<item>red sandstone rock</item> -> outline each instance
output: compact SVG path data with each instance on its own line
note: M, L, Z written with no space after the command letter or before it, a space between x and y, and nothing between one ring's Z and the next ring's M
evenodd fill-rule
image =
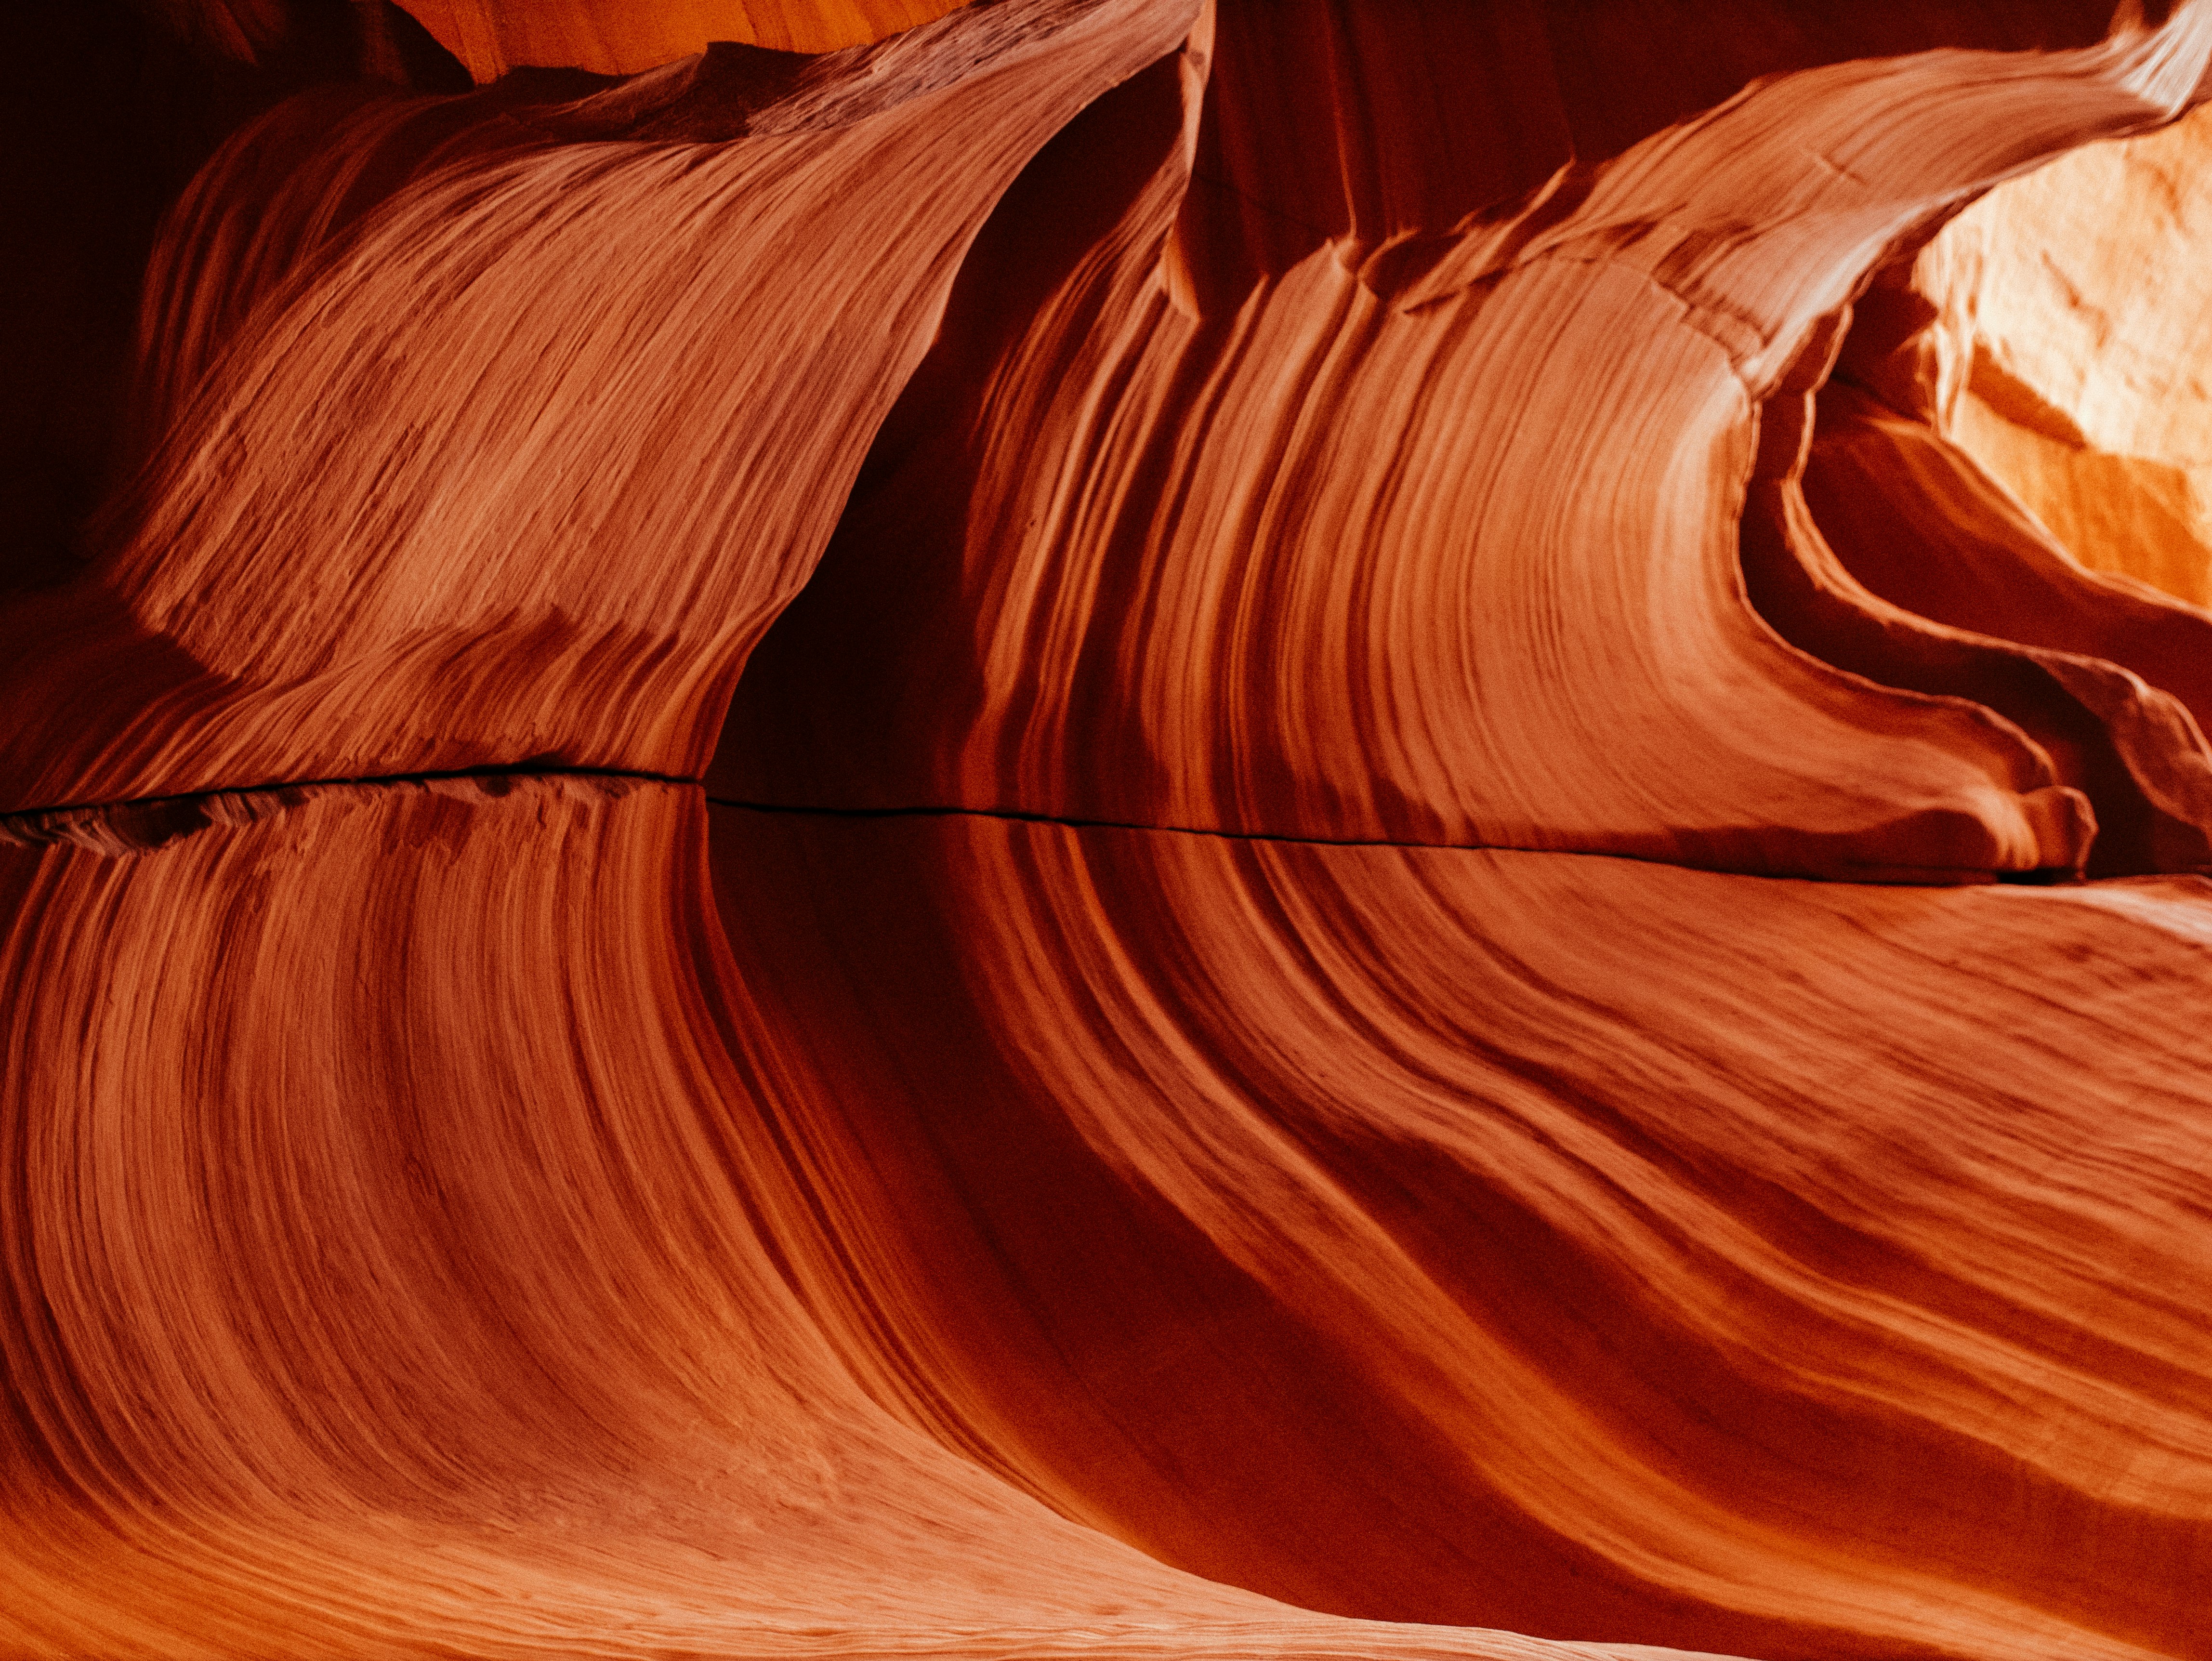
M15 721L0 737L0 807L46 808L276 781L363 777L535 761L693 776L712 748L720 708L751 642L808 575L876 425L926 345L969 237L1028 155L1091 98L1173 45L1193 9L1183 0L1101 7L1036 3L979 10L819 65L733 46L579 100L572 80L525 82L468 106L349 96L350 109L282 107L211 161L168 227L143 329L138 423L160 437L104 523L105 554L84 580L0 613Z
M2208 1263L2196 1202L2207 1134L2198 1000L2212 924L2200 880L2072 890L1901 891L1738 879L1624 861L1457 849L1342 849L949 818L848 823L718 809L713 840L718 898L753 1010L748 1057L792 1165L822 1198L797 1262L880 1397L1061 1509L1199 1573L1324 1609L1788 1656L2192 1654L2208 1545Z
M648 70L703 50L712 42L735 40L787 52L823 53L865 44L934 20L957 9L965 0L660 0L649 6L610 3L608 0L408 0L408 9L483 82L493 81L515 66L554 64L621 74Z
M1979 871L2077 867L2087 856L2093 818L2043 748L1982 705L1880 691L1788 648L1744 602L1734 530L1765 400L1814 334L1898 242L1982 186L2085 136L2149 124L2195 91L2202 46L2190 20L2074 55L1946 57L1840 65L1764 86L1593 171L1564 170L1512 210L1412 237L1322 240L1293 265L1189 231L1188 105L1178 145L1167 83L1130 82L1061 141L1121 160L1148 144L1152 177L1092 188L1097 249L1008 302L1039 206L1018 192L963 277L973 291L893 421L821 575L765 643L732 715L716 789L744 800L874 806L926 802L1243 832L1610 852L1741 870L1953 879ZM1036 172L1036 191L1066 200L1063 175Z
M2040 1658L2212 1657L2212 1251L2205 1219L2212 764L2197 532L2130 551L2151 468L2192 479L2186 319L2140 301L2090 350L2079 326L2125 286L2129 226L2036 273L2041 213L2189 195L2212 6L1698 9L1006 0L818 59L732 44L660 63L732 18L769 46L854 42L908 18L895 7L420 7L488 88L410 94L452 69L387 9L359 10L353 66L242 124L179 197L148 260L133 367L96 445L117 474L74 559L38 552L0 607L0 1653L46 1656L1297 1656ZM178 0L175 26L264 91L307 81L304 12Z
M2212 597L2204 502L2207 461L2204 391L2192 367L2202 359L2203 265L2194 246L2203 234L2203 159L2212 131L2201 115L2139 138L2086 147L1960 215L1917 260L1910 282L1936 306L1940 321L1930 334L1943 374L1930 411L1948 435L1990 467L2080 560L2098 569L2133 574L2200 606Z

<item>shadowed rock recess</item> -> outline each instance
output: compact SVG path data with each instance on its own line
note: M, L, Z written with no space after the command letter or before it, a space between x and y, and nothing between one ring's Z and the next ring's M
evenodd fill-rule
M2212 1661L2212 115L2209 0L53 0L11 55L0 768L0 1658L1488 1658L1492 1661Z

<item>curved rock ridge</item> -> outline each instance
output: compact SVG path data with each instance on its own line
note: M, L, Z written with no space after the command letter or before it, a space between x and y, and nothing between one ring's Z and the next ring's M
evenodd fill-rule
M2050 339L2027 208L2107 178L2179 201L2212 49L2212 2L1887 8L997 0L862 45L908 15L884 5L424 4L493 83L473 91L383 9L178 0L164 8L268 97L316 76L272 59L319 27L353 64L239 126L168 211L149 265L104 504L0 614L0 1658L1474 1657L1498 1661L2212 1661L2212 1262L2207 1213L2212 617L2108 534L2135 509L1989 423L2109 456L2185 436L2191 379L2144 356L2190 326L2146 306L2094 351ZM697 38L738 23L857 43L819 56ZM2083 265L2118 282L2127 228Z
M0 609L13 721L0 739L0 809L46 808L289 780L417 773L530 760L696 776L745 648L811 571L875 426L926 346L968 239L1029 155L1095 94L1161 53L1188 27L1193 0L1011 0L855 52L806 61L732 46L580 99L571 81L529 81L457 103L343 92L279 108L211 161L172 222L149 297L138 419L153 452L108 515L104 554L75 585Z
M1884 407L1844 378L1814 392L1850 314L1844 312L1763 411L1763 444L1742 519L1741 552L1747 591L1762 616L1797 647L1883 684L1971 701L2010 721L2094 807L2096 830L2084 864L2095 877L2212 866L2212 759L2198 722L2212 618L2081 570L1972 459L1927 425Z
M1331 1623L1158 1568L1120 1545L1320 1609L1800 1655L2187 1656L2205 1564L2212 1419L2203 1307L2200 989L2212 923L2202 884L1938 893L1778 883L1559 855L1303 847L957 817L874 822L717 810L714 926L695 787L560 778L324 789L122 861L80 846L7 850L10 1313L7 1641L13 1653L569 1653L586 1633L602 1653L1615 1654L1462 1631ZM1927 1002L1930 959L1956 1001Z
M2202 729L2212 715L2212 614L2183 599L2203 558L2180 521L2135 524L2144 497L2128 458L2099 450L2063 411L2001 364L2017 356L2044 382L2070 374L2075 404L2094 393L2107 445L2186 448L2186 332L2161 363L2145 343L2191 326L2188 291L2141 281L2183 234L2172 218L2126 211L2051 256L2029 243L2081 225L2082 202L2127 204L2122 182L2172 181L2157 168L2203 142L2196 117L2149 137L2092 145L1991 194L1878 273L1856 312L1840 312L1764 414L1769 426L1744 523L1745 577L1760 612L1801 648L1887 684L1972 697L2020 725L2094 805L2100 830L2087 865L2093 875L2200 867L2212 861L2212 760ZM2131 259L2136 285L2160 299L2136 299L2121 325L2068 314L2039 334L2024 314L2024 299L2056 283L2086 307L2061 267L2081 260L2083 240L2115 292ZM2132 243L2119 226L2149 225Z
M709 908L696 788L555 778L474 786L327 787L252 823L220 823L137 859L71 846L0 849L6 1171L0 1339L9 1388L0 1423L0 1652L19 1656L1297 1655L1468 1656L1511 1661L1608 1661L1626 1651L1328 1619L1176 1573L1021 1495L873 1405L836 1354L787 1253L809 1232L744 1075L723 1047L738 985Z
M2079 869L2095 830L2087 800L2015 721L1964 698L1879 690L1786 647L1745 602L1735 527L1758 452L1759 410L1814 332L1901 243L1986 186L2087 137L2156 124L2195 97L2207 46L2203 15L2069 54L1946 54L1838 65L1773 80L1594 169L1566 168L1516 208L1419 238L1330 239L1275 276L1181 222L1196 108L1157 71L1093 108L1016 189L963 273L951 325L890 423L820 575L764 642L726 729L716 793L760 802L993 806L1074 818L1334 837L1601 851L1726 868L1949 880L1979 872ZM1027 226L1090 223L1040 281ZM1159 158L1149 178L1125 179L1097 162L1139 149Z
M1060 1509L1203 1574L1326 1609L1791 1657L2203 1655L2201 1586L2212 1564L2212 1275L2200 1209L2207 1041L2197 1011L2212 939L2212 894L2199 878L2070 891L1877 889L1740 879L1620 861L1459 849L1341 849L950 815L867 820L718 808L712 843L718 899L751 1009L744 1049L820 1234L790 1247L830 1331L878 1396Z

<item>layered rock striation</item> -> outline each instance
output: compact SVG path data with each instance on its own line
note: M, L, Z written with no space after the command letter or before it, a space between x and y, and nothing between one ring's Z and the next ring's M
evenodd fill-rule
M1 1652L29 1656L1732 1656L2139 1660L2212 1655L2212 1238L2206 1224L2212 777L2191 242L2212 7L1613 8L1027 0L970 5L364 5L348 20L215 0L173 9L163 51L234 117L151 235L128 340L95 308L37 365L125 364L66 442L100 492L30 524L0 607Z

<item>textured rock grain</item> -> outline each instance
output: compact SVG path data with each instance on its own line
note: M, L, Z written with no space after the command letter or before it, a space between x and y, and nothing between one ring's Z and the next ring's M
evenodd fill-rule
M23 362L71 482L10 521L0 648L0 1655L33 1657L1488 1658L1490 1661L2212 1661L2212 1084L2211 628L2197 522L2197 277L2130 288L2136 263L2191 249L2212 5L1433 5L1194 0L363 3L165 0L130 37L189 110L119 127L207 157L152 238L134 340L89 300ZM128 203L24 195L55 240L34 300L87 248L120 270L155 166Z

